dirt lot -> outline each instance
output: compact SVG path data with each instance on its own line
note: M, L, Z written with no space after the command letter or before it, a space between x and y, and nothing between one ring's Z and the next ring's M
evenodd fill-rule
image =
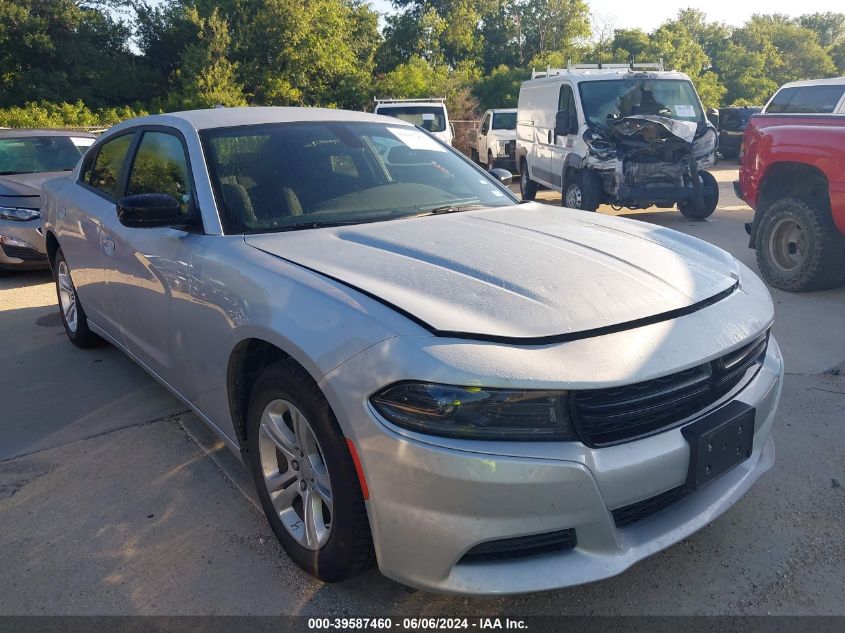
M376 570L342 585L323 585L300 572L284 555L255 506L245 468L213 439L183 407L114 348L80 351L66 341L55 307L55 296L49 274L29 273L0 280L0 534L0 614L247 614L359 615L698 614L845 614L841 591L845 585L845 414L845 289L801 295L774 292L777 316L775 330L784 352L788 372L776 428L777 464L736 507L701 532L610 580L568 590L496 599L451 598L410 590L382 577ZM753 255L741 226L752 214L729 190L735 171L725 167L715 172L722 186L720 210L707 222L690 222L674 211L625 212L632 217L681 230L722 246L753 267ZM559 205L560 196L542 193L540 198Z

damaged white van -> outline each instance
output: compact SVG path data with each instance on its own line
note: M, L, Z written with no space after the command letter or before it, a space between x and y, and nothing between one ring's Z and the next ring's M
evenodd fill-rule
M634 209L677 206L684 216L694 219L704 219L712 214L718 203L719 190L715 178L704 169L714 164L718 138L715 129L705 116L701 102L689 77L681 72L665 72L661 64L581 65L532 73L532 79L522 83L518 103L516 156L523 200L533 200L540 185L562 193L562 205L594 212L601 203Z

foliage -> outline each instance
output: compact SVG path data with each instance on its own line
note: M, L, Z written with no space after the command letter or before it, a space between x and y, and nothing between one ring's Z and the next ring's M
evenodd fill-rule
M372 95L399 97L446 96L453 119L476 116L482 108L515 106L520 85L533 67L564 66L570 61L651 61L661 57L667 66L689 74L705 105L763 103L785 81L845 74L845 13L826 12L791 18L781 15L755 15L739 28L707 20L704 12L686 8L651 32L633 29L592 28L588 0L393 0L396 12L386 17L380 33L379 17L365 0L7 0L0 0L0 123L19 125L102 125L142 109L155 111L237 104L326 106L359 109L371 106Z
M13 106L5 108L0 108L0 127L24 127L28 128L55 127L83 128L94 127L108 127L128 118L143 116L149 113L142 109L125 106L106 108L94 111L88 108L80 101L73 103L55 103L46 101L38 103L27 103L22 106Z

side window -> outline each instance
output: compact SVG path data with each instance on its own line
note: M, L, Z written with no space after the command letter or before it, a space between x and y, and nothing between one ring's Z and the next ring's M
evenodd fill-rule
M127 153L134 135L127 134L108 141L101 145L96 155L88 182L93 187L115 199L121 197L120 182L121 170Z
M163 193L171 195L180 203L181 213L185 214L190 211L191 199L191 183L186 156L180 140L174 135L161 132L144 132L130 171L127 195L133 195L149 193Z
M80 171L79 182L88 184L90 182L94 161L98 152L95 150L93 151L89 151L85 154Z
M569 133L577 133L577 113L573 91L569 84L562 84L559 93L558 112L565 110L569 112Z

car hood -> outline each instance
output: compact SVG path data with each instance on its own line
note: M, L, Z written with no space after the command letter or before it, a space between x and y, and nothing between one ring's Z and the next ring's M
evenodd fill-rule
M726 252L687 235L641 222L532 203L486 210L404 219L360 225L247 236L244 240L253 247L342 282L396 308L438 334L511 341L575 338L671 318L709 304L732 291L738 284L738 266Z
M38 208L40 204L40 192L42 184L47 181L58 177L67 176L69 172L60 171L58 172L48 172L7 175L0 176L0 205L5 204L11 206L18 205L24 207Z
M492 130L489 132L489 136L498 140L512 140L516 138L516 130Z

